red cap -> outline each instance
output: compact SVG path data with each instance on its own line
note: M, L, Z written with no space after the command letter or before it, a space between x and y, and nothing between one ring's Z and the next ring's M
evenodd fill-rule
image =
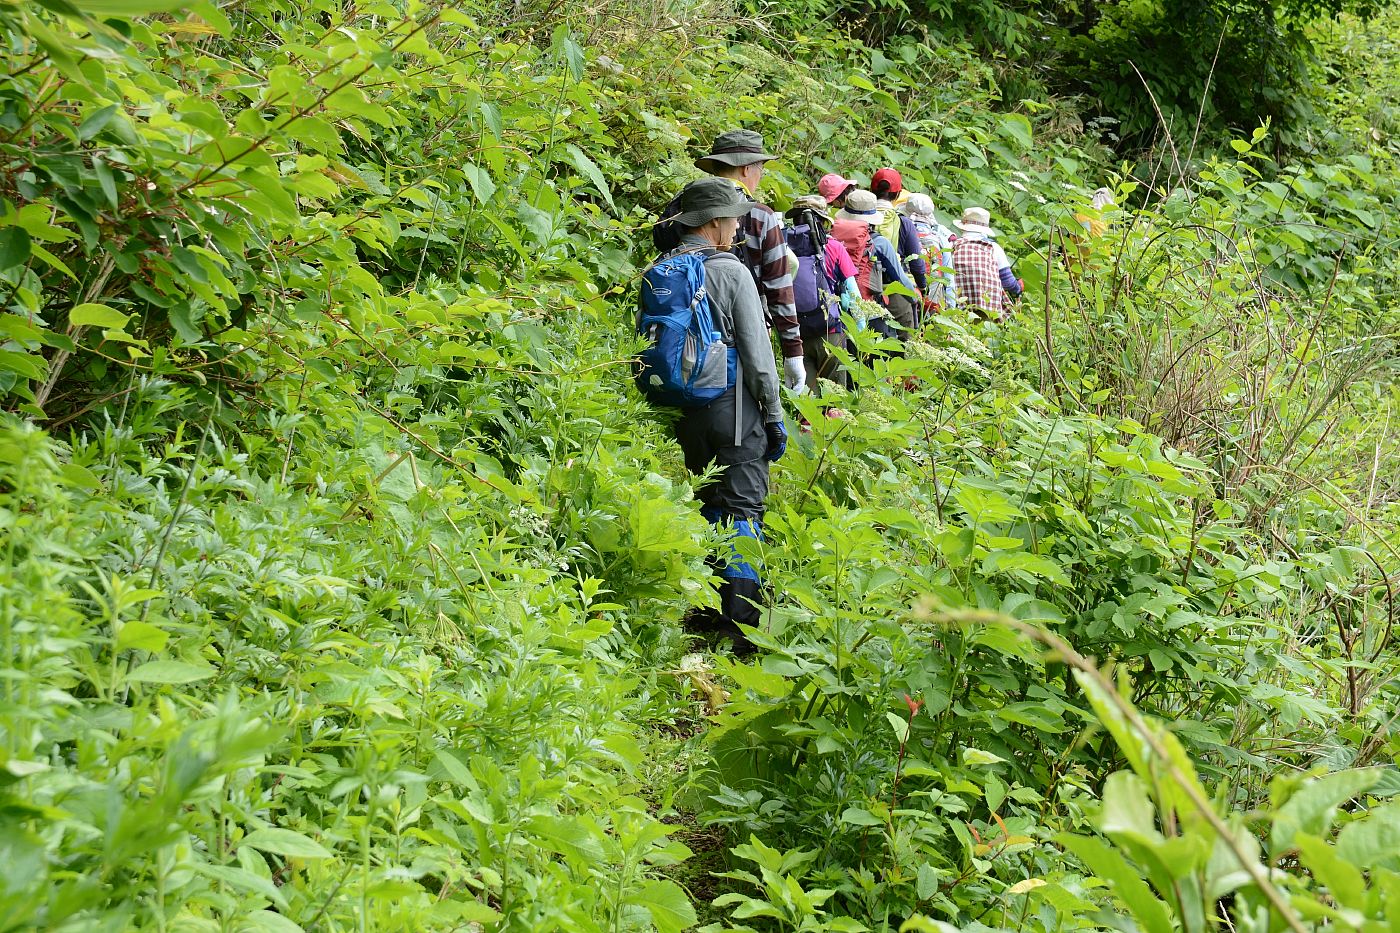
M899 172L892 168L887 168L878 169L873 175L871 181L871 189L877 196L884 197L898 195L902 190L902 178Z

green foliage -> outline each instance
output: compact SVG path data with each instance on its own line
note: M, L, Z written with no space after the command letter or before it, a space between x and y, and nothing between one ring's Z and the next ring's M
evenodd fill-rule
M1122 184L1104 236L1085 235L1089 190L1108 174L1102 150L1075 145L1071 108L1010 95L1017 81L960 45L922 38L871 48L810 26L781 53L735 38L758 25L721 4L477 5L252 2L225 7L58 0L0 10L9 78L0 89L0 398L0 631L6 659L0 682L0 929L688 930L1173 929L1303 922L1366 925L1393 908L1397 675L1392 664L1396 527L1393 263L1384 243L1395 200L1393 151L1350 119L1311 164L1275 164L1243 138L1185 187ZM774 591L752 663L695 653L677 622L715 597L705 557L724 544L701 518L665 423L630 388L632 280L645 257L638 235L714 132L740 124L761 129L779 152L765 196L782 208L821 172L896 165L947 214L975 202L991 208L1030 291L1004 327L939 317L897 357L862 333L853 389L790 400L791 450L776 470L761 560ZM1037 45L1024 11L973 5L993 40ZM1364 90L1339 86L1328 106L1347 108Z
M1280 152L1307 148L1311 138L1331 131L1324 113L1328 91L1323 74L1337 60L1318 54L1329 43L1329 24L1340 17L1372 18L1393 6L1385 0L1189 0L1171 4L1138 0L1085 3L1080 0L882 0L870 4L841 0L792 0L784 3L783 21L796 33L811 34L838 25L877 47L915 39L938 45L969 43L990 60L1007 63L998 68L1003 82L1017 90L1009 99L1040 98L1052 93L1085 100L1093 128L1125 156L1152 155L1157 160L1178 149L1177 162L1187 161L1264 122L1278 129L1272 140ZM767 12L770 4L751 3L756 12Z
M772 611L761 665L726 669L749 696L731 703L709 734L715 760L709 795L711 817L779 847L815 851L819 878L854 915L876 926L917 911L959 924L993 906L1009 910L1028 877L1052 886L1032 898L1052 898L1070 915L1094 895L1061 862L1052 841L1079 819L1088 787L1114 752L1079 729L1104 713L1085 706L1076 683L1022 641L999 629L965 632L936 630L907 609L921 592L954 611L998 611L1054 630L1124 673L1137 701L1170 718L1180 739L1218 775L1264 766L1250 744L1267 742L1268 723L1305 721L1325 729L1330 713L1265 685L1288 666L1279 656L1237 650L1248 639L1278 638L1291 594L1312 592L1311 558L1295 564L1259 555L1225 502L1217 499L1204 463L1165 448L1133 421L1069 415L1041 396L993 394L984 386L951 384L907 363L889 371L917 371L923 383L913 395L841 399L849 418L826 420L817 405L803 407L813 424L811 439L791 455L798 490L770 515L769 527L789 542L786 555L766 555L793 605ZM898 458L920 471L918 484L890 465ZM1356 712L1373 723L1385 700Z
M1327 82L1321 78L1331 59L1318 55L1334 20L1347 15L1367 19L1394 8L1384 0L1200 0L1168 6L1131 0L1066 9L1058 23L1064 28L1059 45L1064 84L1088 88L1104 114L1119 121L1118 133L1127 152L1152 147L1160 154L1173 147L1183 160L1267 122L1277 129L1272 141L1278 152L1309 148L1308 139L1329 131L1330 115L1326 113Z
M1116 852L1090 836L1064 836L1060 842L1106 880L1142 929L1167 931L1176 927L1269 930L1281 922L1295 930L1305 930L1304 921L1361 927L1384 919L1395 888L1394 860L1380 840L1395 831L1396 805L1382 801L1395 791L1390 787L1367 796L1384 779L1393 785L1393 774L1374 768L1275 779L1270 807L1247 818L1220 812L1206 796L1192 763L1172 734L1159 723L1144 719L1080 658L1079 678L1096 710L1134 768L1113 773L1105 781L1101 805L1092 822L1118 847ZM1273 861L1295 855L1308 874L1270 873L1250 821L1272 828L1269 849ZM1347 821L1333 844L1326 840L1338 815ZM1359 805L1350 812L1338 810L1355 800ZM1370 888L1367 892L1362 871L1369 871Z
M671 883L648 876L688 853L635 795L643 786L641 754L624 725L626 715L647 715L649 689L614 669L610 613L596 596L599 584L515 562L503 552L474 558L475 538L447 533L453 520L480 520L450 503L452 485L436 466L415 466L413 482L380 484L373 506L395 516L357 530L342 515L355 481L332 481L319 496L290 495L247 473L247 456L222 447L212 463L190 458L193 441L172 446L164 458L137 455L119 432L58 458L39 432L7 422L3 442L9 544L4 568L7 599L3 631L10 653L5 712L6 761L7 922L51 928L91 928L99 922L157 925L217 917L244 924L330 924L407 930L508 917L523 929L592 929L649 911L657 929L681 929L690 913ZM475 576L480 593L454 595L450 581Z

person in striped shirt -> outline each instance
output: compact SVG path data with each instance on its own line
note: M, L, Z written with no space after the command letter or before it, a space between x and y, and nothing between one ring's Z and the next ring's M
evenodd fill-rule
M800 392L806 381L802 338L796 309L791 268L782 215L754 198L767 162L778 157L766 152L760 133L744 130L724 132L715 140L710 153L696 160L696 166L707 173L733 181L753 203L748 213L740 219L741 248L735 251L753 274L764 302L768 324L777 335L783 357L784 383L789 388Z

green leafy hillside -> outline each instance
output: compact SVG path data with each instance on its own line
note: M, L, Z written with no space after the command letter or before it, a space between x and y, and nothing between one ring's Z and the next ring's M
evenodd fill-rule
M1314 119L1233 139L1110 151L1100 130L1113 97L1060 97L1029 61L1010 64L979 29L885 2L854 39L839 5L791 2L760 10L712 0L490 3L49 0L0 6L6 77L0 85L0 638L0 930L1032 930L1389 930L1400 910L1396 618L1400 568L1396 82L1396 12L1304 22L1320 73ZM896 167L946 215L989 206L1028 291L1004 325L936 318L900 357L862 331L853 389L784 398L794 437L774 473L761 561L773 595L748 660L686 633L681 619L717 599L706 557L727 545L701 516L668 421L632 387L633 311L653 220L716 133L739 126L760 130L777 153L761 194L782 209L826 172ZM1101 184L1117 192L1105 235L1088 239L1078 219ZM1031 6L984 4L991 26L1025 28Z

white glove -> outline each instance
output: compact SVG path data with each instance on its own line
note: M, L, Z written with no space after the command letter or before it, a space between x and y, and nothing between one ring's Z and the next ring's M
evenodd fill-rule
M789 357L784 359L785 379L786 387L798 394L805 390L806 384L806 376L803 358L799 357Z

